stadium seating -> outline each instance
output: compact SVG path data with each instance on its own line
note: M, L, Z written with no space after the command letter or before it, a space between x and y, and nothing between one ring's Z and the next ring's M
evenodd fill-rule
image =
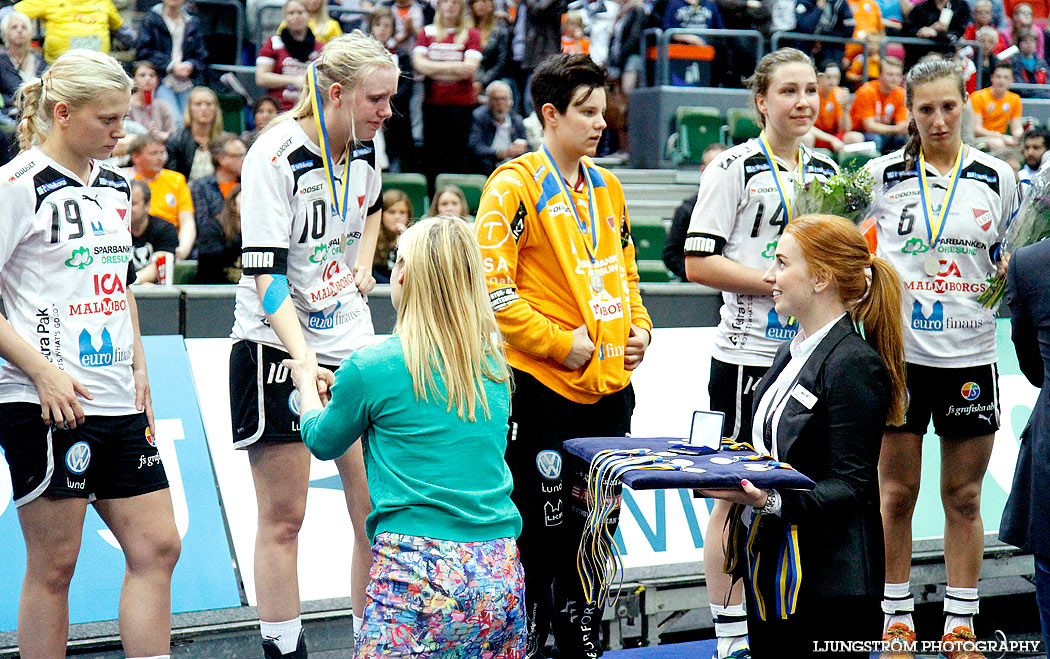
M418 218L423 216L428 209L427 181L425 175L413 173L383 173L382 178L382 187L384 191L388 189L397 189L405 192L408 196L412 205L414 217Z
M468 203L469 211L472 215L477 213L483 189L488 177L480 174L466 174L444 173L438 175L435 182L435 191L447 185L456 185L463 191Z
M761 131L761 128L758 123L758 116L756 111L752 109L734 108L730 108L727 114L727 127L729 142L731 144L738 144L750 139L758 137Z
M720 111L716 108L710 107L699 107L683 106L678 108L676 115L676 133L677 143L669 155L676 164L680 164L684 162L699 164L704 150L711 144L720 141L723 121Z
M636 260L661 260L663 248L666 241L666 230L663 220L658 218L634 218L631 222L631 231L636 251Z

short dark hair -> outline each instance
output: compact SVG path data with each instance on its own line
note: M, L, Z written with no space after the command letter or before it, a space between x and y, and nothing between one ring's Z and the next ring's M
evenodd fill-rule
M132 67L132 76L134 76L140 69L145 68L149 69L159 76L159 72L158 68L152 61L146 60L139 60L134 63Z
M565 114L579 87L585 87L589 90L582 100L586 100L595 89L604 87L606 80L605 72L586 54L555 54L544 60L536 69L531 79L531 96L533 105L542 126L545 125L541 108L548 103L552 104L559 114Z
M1015 74L1014 73L1014 68L1012 64L1008 61L997 61L992 68L992 74L1001 69L1006 69L1010 71L1011 75Z
M151 189L147 183L139 179L135 179L131 181L131 186L132 190L138 189L143 194L144 202L147 208L147 213L151 202Z
M1024 133L1021 141L1022 145L1027 139L1042 138L1044 147L1050 147L1050 130L1037 125L1033 125Z

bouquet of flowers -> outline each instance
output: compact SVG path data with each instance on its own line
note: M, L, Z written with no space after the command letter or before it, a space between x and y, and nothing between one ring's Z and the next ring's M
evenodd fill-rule
M810 214L819 214L834 215L846 218L856 223L865 218L872 202L874 183L874 179L865 169L851 171L847 170L831 177L822 183L814 180L804 184L795 183L795 200L793 204L793 215L797 217Z
M1005 237L1000 246L1000 254L1008 255L1017 248L1037 243L1050 235L1050 169L1040 169L1031 180L1031 185L1026 188L1020 208L1010 224ZM1006 291L1005 270L988 279L988 288L978 297L978 301L987 308L996 310Z

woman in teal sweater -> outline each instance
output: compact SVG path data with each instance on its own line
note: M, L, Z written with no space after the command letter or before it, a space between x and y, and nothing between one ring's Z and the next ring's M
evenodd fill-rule
M511 500L512 478L503 458L508 428L510 377L487 292L480 253L470 229L459 218L443 215L416 224L401 236L391 280L391 298L399 313L394 335L374 348L356 352L333 374L318 367L312 352L302 361L286 360L301 397L301 435L308 449L320 459L336 459L362 436L372 510L365 527L373 545L373 562L364 617L354 656L514 657L523 655L525 638L524 583L515 540L522 522ZM331 400L324 406L315 386L319 374L330 383Z

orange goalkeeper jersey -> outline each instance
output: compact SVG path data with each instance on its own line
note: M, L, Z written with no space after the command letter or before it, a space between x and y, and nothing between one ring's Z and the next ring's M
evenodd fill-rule
M515 368L525 371L565 398L582 403L592 403L627 386L631 372L624 370L624 350L632 324L649 331L653 327L638 292L638 273L622 187L614 175L583 158L593 185L597 218L590 217L587 189L573 190L565 183L573 199L567 201L556 176L540 153L534 151L502 165L490 177L484 189L475 225L476 236L483 256L492 306L506 342L508 362ZM596 349L590 361L578 370L568 370L561 363L572 347L572 330L585 324ZM566 201L575 205L587 229L582 231ZM594 274L601 278L601 291L595 292L591 284ZM597 249L592 248L591 221L597 234Z

